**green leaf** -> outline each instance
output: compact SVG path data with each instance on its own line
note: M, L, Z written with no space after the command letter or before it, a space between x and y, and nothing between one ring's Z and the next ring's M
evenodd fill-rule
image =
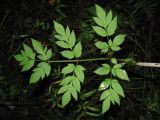
M26 55L30 58L35 59L35 55L33 51L28 45L24 44L23 45Z
M70 30L68 26L67 25L66 32L66 38L68 39L70 35Z
M66 39L64 36L59 35L55 35L54 37L59 40L66 41L67 37Z
M39 81L41 74L40 76L39 72L35 72L31 74L30 81L29 82L30 84L35 83Z
M109 88L111 83L111 79L104 79L106 80L102 81L100 85L98 90L100 90L98 91L104 90Z
M28 62L28 58L25 58L24 60L20 62L20 65L24 65Z
M34 60L30 60L28 61L24 64L24 65L22 69L22 72L26 71L30 69L34 66L34 62L36 62Z
M97 17L93 17L93 18L97 25L102 26L100 27L104 27L104 24L102 20Z
M75 68L75 71L74 72L78 79L83 83L84 81L84 71L83 73L84 70L82 66L81 65L77 65Z
M119 106L120 104L120 98L118 94L112 89L110 89L111 93L111 101L113 101L117 103ZM114 104L114 103L113 102L113 104Z
M81 85L80 84L80 80L79 82L78 78L75 77L72 82L73 85L76 90L80 93Z
M93 72L99 75L106 75L106 69L103 67L101 67L99 68Z
M121 79L129 81L128 75L127 74L125 70L121 69L115 69L115 72L116 76L120 78Z
M50 64L49 64L45 62L42 62L37 65L38 67L43 69L44 73L48 76L49 76L51 69L51 68Z
M70 90L71 94L76 101L77 101L78 95L76 89L72 86L71 85Z
M47 52L47 56L49 60L52 56L52 50L50 48Z
M117 64L117 59L116 58L112 58L111 61L113 64Z
M113 44L114 46L121 45L124 41L126 35L119 35L115 37L113 41Z
M108 43L109 47L111 47L113 43L111 39L109 39Z
M110 69L110 65L108 64L104 64L106 63L102 64L103 67L109 69Z
M61 94L65 92L69 89L69 85L64 85L66 86L62 86L58 91L57 94Z
M60 85L64 86L65 85L69 84L74 78L74 76L69 76L65 77L65 78L61 80Z
M15 59L20 62L21 61L23 61L25 59L23 55L19 54L18 54L14 56Z
M70 90L68 90L63 94L62 99L62 106L64 107L69 103L71 99L71 95Z
M35 59L35 55L30 47L24 44L24 50L26 51L21 50L21 54L16 55L14 56L16 60L20 62L20 65L23 65L22 72L25 71L29 70L30 69L34 66Z
M62 48L66 48L64 49L70 48L69 44L64 41L56 41L55 43Z
M119 51L121 48L118 46L114 46L112 43L111 49L114 51Z
M102 37L106 37L107 35L107 34L106 30L101 27L97 26L92 26L92 27L97 34Z
M85 67L81 66L83 65L78 65L76 66L80 68L79 69L83 70L82 71L86 70Z
M117 17L115 17L110 23L107 28L107 36L110 36L114 34L117 27Z
M51 65L47 63L46 62L44 67L46 75L49 76L49 75L51 71Z
M103 21L105 21L106 13L103 8L96 4L95 6L96 10L96 14L100 20L101 19Z
M117 64L113 66L113 69L119 69L123 67L123 64Z
M113 76L116 76L115 71L115 70L116 69L112 68L111 72Z
M73 64L68 64L67 66L62 69L61 73L64 74L72 73L74 71L75 67L75 65Z
M30 84L33 83L35 83L39 81L41 79L39 78L44 79L45 75L48 76L49 76L51 69L51 68L50 64L49 64L45 62L40 62L35 69L33 69L34 72L32 74L30 78Z
M102 108L102 114L103 114L109 110L110 106L110 97L109 97L103 101Z
M40 54L44 54L43 48L42 44L38 41L34 39L32 39L32 44L34 48L35 51Z
M81 42L78 42L74 48L73 52L74 50L74 54L76 58L80 57L82 53L82 47Z
M101 67L94 71L94 73L98 74L99 75L108 75L110 71L110 66L107 64L102 64L103 67Z
M45 52L43 53L46 53L48 49L47 46L45 46L43 51Z
M70 59L74 58L74 53L73 52L68 50L65 50L61 52L61 55L66 58Z
M38 58L39 59L43 61L45 61L49 58L44 54L43 55L39 55L37 56Z
M104 42L99 41L95 43L96 47L100 49L108 49L108 44L105 42Z
M45 73L43 69L43 68L38 67L32 70L35 72L38 72L41 79L44 79L45 75Z
M76 39L74 31L72 31L69 37L69 39L68 43L71 47L71 48L75 45Z
M65 36L65 30L63 26L59 23L55 21L54 20L54 25L55 31L59 34L63 36Z
M100 101L105 100L103 99L107 99L107 98L110 94L109 90L105 90L101 95L100 97Z
M112 11L110 10L107 15L106 17L105 26L104 27L106 28L108 26L112 19Z
M102 48L101 53L107 53L108 52L108 48L104 49L103 50Z
M122 87L117 80L113 80L112 82L112 86L113 90L123 97L125 97L124 92Z

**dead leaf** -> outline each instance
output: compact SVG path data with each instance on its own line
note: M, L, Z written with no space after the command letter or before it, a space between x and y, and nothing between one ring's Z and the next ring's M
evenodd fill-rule
M57 0L48 0L49 5L50 5L54 6L56 1Z

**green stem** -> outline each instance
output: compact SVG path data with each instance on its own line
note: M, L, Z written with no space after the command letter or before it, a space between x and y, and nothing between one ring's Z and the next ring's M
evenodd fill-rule
M101 61L110 60L112 58L92 58L94 59L89 59L75 60L54 60L56 61L52 60L54 61L49 61L49 63L61 63L74 62L84 62L89 61L87 62L91 61L89 62L94 61Z

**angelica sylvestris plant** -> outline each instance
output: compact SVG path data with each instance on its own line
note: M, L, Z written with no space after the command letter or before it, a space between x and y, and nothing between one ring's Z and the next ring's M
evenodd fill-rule
M118 81L117 79L121 79L124 80L129 81L128 75L127 75L126 71L122 69L123 65L117 63L117 59L116 58L112 58L111 61L111 65L106 63L102 64L103 65L96 70L94 72L99 75L105 75L106 77L106 79L100 83L99 91L103 91L101 95L100 100L103 101L102 108L102 114L104 114L110 107L111 102L114 105L116 102L119 106L120 104L120 96L124 97L124 93L123 89L121 85ZM110 38L108 37L114 34L117 27L117 17L113 17L111 9L107 15L105 11L105 10L100 7L101 6L96 5L96 17L93 17L95 22L96 22L97 26L93 26L94 31L100 36ZM119 45L120 45L124 42L125 36L124 34L120 34L120 35L115 36L113 40L109 39L103 42L104 41L99 41L95 43L95 45L101 52L105 54L109 52L107 51L118 51L121 49Z
M19 64L24 67L22 67L22 72L25 71L30 70L35 64L36 60L39 61L39 62L36 67L32 70L34 72L31 74L30 81L28 82L33 83L35 83L39 81L40 79L44 79L45 76L49 76L51 70L51 66L48 62L48 60L52 57L52 53L51 49L48 49L47 46L43 47L41 43L38 41L34 39L32 39L32 43L34 50L32 48L25 44L23 44L24 50L21 50L21 53L17 55L14 56L17 61L21 63Z
M71 99L71 95L76 101L78 98L78 93L80 93L81 87L81 83L83 83L84 79L84 72L85 68L82 65L69 63L67 66L62 69L61 73L65 76L61 81L60 83L61 87L58 92L57 94L63 94L62 99L62 106L66 106L69 102ZM60 47L64 49L66 49L59 53L64 57L68 59L73 59L73 58L77 59L81 56L82 52L82 47L81 42L76 43L76 39L74 31L71 31L67 25L67 27L66 29L60 24L56 22L54 22L55 30L57 34L56 33L55 37L57 40L55 43Z
M69 63L63 68L61 70L62 77L61 77L59 85L60 86L56 93L62 97L62 107L65 107L72 99L72 98L78 101L81 90L81 85L83 85L85 78L85 67L80 64L80 62L85 62L98 60L98 58L80 59L82 54L82 46L81 41L76 40L75 32L68 27L69 26L65 27L58 22L54 21L55 35L55 43L61 50L60 55L66 59L61 61ZM105 62L98 68L93 72L98 75L105 76L105 78L100 84L97 90L101 92L100 101L102 101L102 114L109 110L111 103L114 105L116 104L120 105L120 97L125 97L124 92L119 80L129 81L128 75L123 68L122 70L123 64L119 63L117 59L113 57L114 58L104 58ZM50 75L51 71L51 64L53 64L57 61L51 61L52 56L53 58L52 50L47 48L47 46L43 46L41 43L34 39L32 39L32 43L33 49L27 45L23 43L24 50L21 50L20 54L15 55L15 59L19 62L22 67L22 71L26 71L32 69L33 73L31 75L29 83L36 83L41 80ZM96 41L95 46L100 52L107 55L110 52L115 52L121 50L120 45L124 42L125 34L120 34L113 37L117 27L117 17L113 17L111 9L107 14L104 9L97 5L95 5L96 11L96 16L92 18L94 19L96 25L92 27L96 34L105 39Z

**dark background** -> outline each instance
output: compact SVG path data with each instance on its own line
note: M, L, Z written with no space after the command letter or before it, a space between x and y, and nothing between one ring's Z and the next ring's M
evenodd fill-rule
M77 115L74 111L74 107L67 108L63 110L59 109L52 109L52 102L49 102L49 98L47 91L52 78L47 79L35 85L29 85L28 80L31 73L29 72L21 73L19 66L13 57L19 50L24 42L30 44L30 38L35 38L39 40L43 43L53 47L50 43L51 36L53 29L53 20L57 20L63 24L69 26L76 31L78 37L82 31L80 28L80 22L85 21L91 16L87 10L87 9L96 3L106 9L112 9L113 13L119 17L118 33L127 33L126 41L123 47L123 50L116 54L117 59L118 58L134 57L138 62L155 62L160 63L160 53L159 55L160 47L160 19L159 0L63 0L59 3L53 1L48 2L47 0L1 0L0 3L0 64L2 67L1 74L7 78L0 82L0 120L59 120L75 120ZM107 114L100 118L87 117L82 119L90 120L94 119L115 120L159 120L160 116L160 75L160 68L150 68L134 66L127 66L126 69L129 74L131 81L130 83L124 83L124 87L126 92L126 98L121 100L121 107L113 106ZM49 27L43 30L41 26L36 26L36 21L40 21ZM93 57L94 53L91 49L86 56ZM88 46L93 42L89 41L83 41L84 45ZM92 66L92 63L85 65L88 67ZM89 79L91 76L89 73L88 75ZM60 59L58 55L56 59ZM90 102L94 102L93 98ZM87 46L85 52L87 52Z

